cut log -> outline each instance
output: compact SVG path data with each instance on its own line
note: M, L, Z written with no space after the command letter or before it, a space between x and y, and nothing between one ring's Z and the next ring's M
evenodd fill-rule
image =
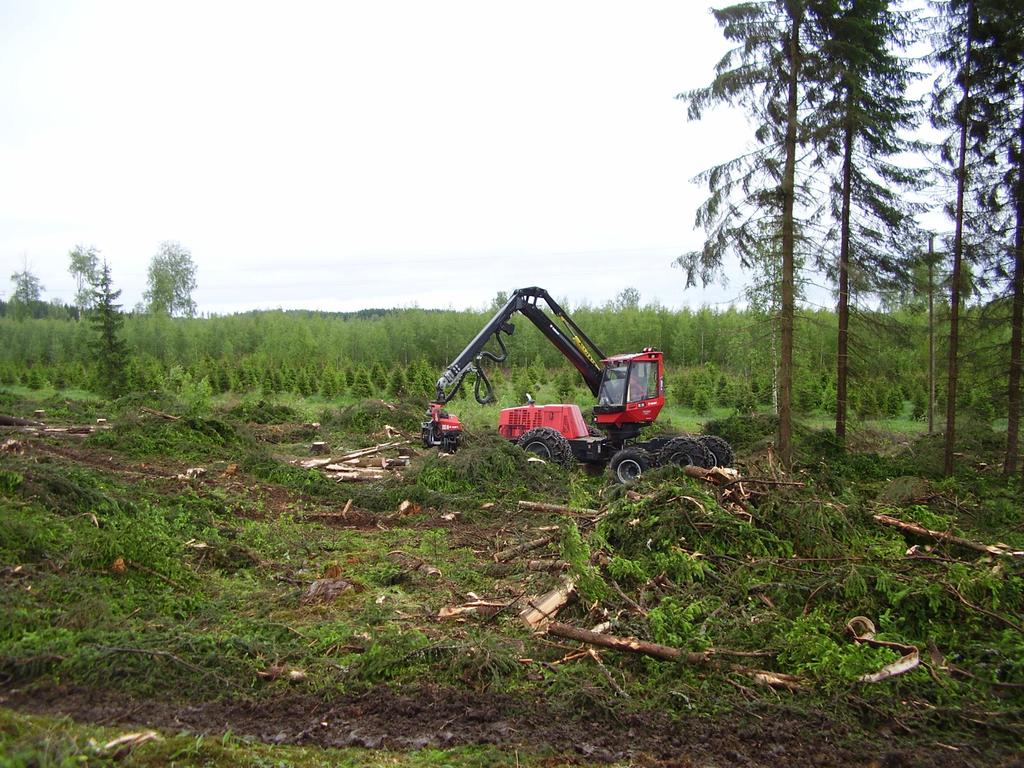
M692 465L688 465L683 468L685 475L703 480L715 485L723 485L737 481L740 477L739 472L735 469L723 467L715 467L707 469Z
M378 468L376 469L404 467L408 466L408 459L402 458L388 458L377 456L371 456L352 459L348 459L340 463L347 467Z
M907 533L939 541L943 541L976 551L999 556L1024 557L1024 551L1016 551L1003 544L988 545L976 542L945 532L931 530L917 524L900 520L885 514L876 514L872 516L877 523L897 528Z
M322 455L328 453L328 447L325 441L316 441L311 444L310 449L310 453L316 455Z
M554 540L555 536L548 536L525 542L496 552L494 555L495 562L505 562L521 554L537 549L550 543Z
M558 622L550 622L546 630L548 634L587 643L614 650L636 653L667 661L681 661L692 664L707 664L713 656L713 652L688 652L678 649L632 638L625 638L593 632L582 628Z
M328 474L328 478L337 482L362 482L373 481L383 479L384 475L383 472L379 473L368 473L365 471L352 471L350 472L336 472Z
M438 618L452 618L470 615L478 615L489 617L496 615L497 613L507 607L508 603L493 601L476 600L457 606L445 606L441 608L437 614Z
M40 422L13 416L7 415L0 415L0 426L43 426Z
M327 473L336 472L361 473L361 474L382 476L386 473L382 467L360 467L356 465L344 464L329 464L323 468Z
M144 413L166 419L167 420L175 421L180 420L180 417L175 415L164 412L143 406L139 410Z
M374 454L392 448L396 448L402 445L409 444L407 439L402 441L398 441L383 443L369 448L353 451L338 457L334 461L341 462L351 459Z
M408 444L409 440L405 440L379 444L370 448L361 449L334 457L319 459L311 459L297 462L299 466L308 469L320 468L335 464L340 464L350 460L372 455L392 448L396 448Z
M526 601L527 605L520 613L520 617L530 629L535 629L552 620L560 609L570 600L575 590L575 582L570 578L566 578L561 585L541 596L532 598Z
M546 503L526 501L518 501L518 510L525 511L571 515L590 516L599 514L598 510L583 508L574 508L566 506Z

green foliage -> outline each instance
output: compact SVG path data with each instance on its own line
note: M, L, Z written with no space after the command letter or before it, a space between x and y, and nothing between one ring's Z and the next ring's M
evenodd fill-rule
M14 287L10 302L13 316L18 320L23 320L33 315L34 310L42 303L42 294L44 289L39 277L29 270L27 262L22 271L13 273L10 278Z
M672 647L702 649L711 645L706 638L697 636L698 622L707 612L707 608L703 601L698 601L685 603L677 598L667 597L649 612L648 619L652 635L655 641Z
M370 682L376 682L400 679L414 672L418 666L430 664L433 650L428 638L418 631L405 631L387 626L383 626L378 629L366 651L360 655L355 674L357 678Z
M166 391L176 396L186 414L195 417L207 415L210 410L213 390L207 378L196 379L193 374L179 366L173 366L168 373L165 385Z
M560 550L562 558L570 564L570 572L575 580L577 590L584 599L590 601L599 601L605 599L610 594L610 590L596 567L590 564L591 555L589 546L583 539L575 523L570 522L564 528L561 541Z
M228 411L229 416L252 423L261 424L281 424L296 420L297 414L294 408L286 404L265 399L258 396L244 398L238 405Z
M406 431L418 433L424 409L411 401L403 401L394 406L383 401L365 399L339 409L328 409L322 413L320 421L326 427L334 428L353 435L361 435L368 439L373 433L379 432L387 425Z
M0 470L0 493L9 494L13 493L24 481L24 476L20 473L8 470Z
M151 416L123 418L117 421L112 429L89 435L86 439L89 444L99 447L113 448L127 455L139 457L167 456L188 459L202 459L212 457L232 457L230 450L246 442L234 426L218 419L188 417L173 421Z
M191 317L195 315L196 307L192 294L196 287L196 268L189 250L176 241L164 241L150 263L147 274L148 287L144 294L148 311L153 314L166 316L181 315Z
M90 303L94 308L88 317L97 334L97 338L92 341L91 346L96 355L98 388L109 395L116 396L123 393L126 385L126 372L128 361L128 349L122 337L124 319L120 312L120 305L115 303L121 294L120 290L113 290L109 265L104 261L102 268L96 277L94 265L90 274L95 278ZM83 306L81 298L79 306Z
M784 649L780 654L779 661L786 668L796 673L812 677L827 691L836 691L849 688L863 675L875 672L884 666L898 659L898 655L890 649L854 643L848 638L839 639L827 618L818 610L794 620L783 637Z
M764 444L773 437L777 429L778 423L777 417L767 414L751 415L735 414L726 418L709 420L704 425L704 433L722 436L735 450L747 452Z

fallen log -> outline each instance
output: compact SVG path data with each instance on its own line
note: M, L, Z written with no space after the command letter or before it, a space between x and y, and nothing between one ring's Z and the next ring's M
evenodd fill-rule
M42 422L22 418L8 415L0 415L0 426L43 426Z
M397 441L382 443L372 447L353 451L338 457L335 461L339 462L371 455L386 450L408 444L410 440Z
M575 590L575 582L570 578L565 578L561 585L541 596L527 600L527 605L520 613L520 617L530 629L534 629L553 619L559 610L569 601Z
M459 617L469 615L478 615L486 617L493 617L500 611L507 607L508 603L496 601L476 600L457 606L443 606L438 612L437 617L442 619Z
M684 473L688 476L703 480L715 485L722 486L733 483L741 479L738 471L734 469L722 467L704 468L692 465L688 465L683 468Z
M976 551L999 556L1024 557L1024 551L1016 551L1003 544L988 545L966 539L947 532L931 530L917 524L900 520L885 514L873 514L873 519L878 523L899 529L905 532L939 541L943 541Z
M495 562L505 562L521 554L537 549L550 543L554 540L555 536L551 535L529 541L495 552L494 556Z
M555 636L587 643L614 650L643 654L658 659L669 661L681 661L692 664L707 664L713 656L713 651L701 652L689 652L667 646L631 638L625 638L593 632L582 628L558 622L550 622L545 632Z
M339 463L346 467L359 468L374 468L379 469L384 468L407 467L409 464L409 459L400 457L396 458L374 457L364 457L353 459L348 459Z
M297 462L299 466L308 469L321 468L333 464L340 464L350 460L372 455L376 453L406 445L411 441L408 440L397 441L384 443L368 448L361 449L334 457L318 459L310 459Z
M524 562L510 563L491 563L484 566L484 570L488 575L501 577L521 571L525 568L526 572L537 572L554 574L563 572L569 569L570 565L567 561L550 559L550 560L537 559Z
M383 475L385 470L381 467L361 467L356 465L346 464L330 464L324 467L324 471L329 473L336 472L344 472Z
M142 406L139 410L144 413L162 418L168 420L175 421L180 420L181 417L154 409Z
M732 654L737 652L709 650L702 652L688 652L675 648L632 638L624 638L608 635L553 621L549 623L546 630L548 634L587 643L608 649L642 654L661 660L701 665L710 663L718 653L724 654ZM795 691L803 690L803 686L798 678L787 674L748 668L738 664L731 664L726 668L736 673L745 675L758 684Z
M583 508L574 508L566 506L547 503L524 501L520 500L517 506L520 511L527 511L558 514L573 515L590 516L599 514L598 510Z
M345 471L328 473L327 477L336 482L361 482L365 481L370 482L382 479L386 476L383 472L377 473L368 473L364 471Z

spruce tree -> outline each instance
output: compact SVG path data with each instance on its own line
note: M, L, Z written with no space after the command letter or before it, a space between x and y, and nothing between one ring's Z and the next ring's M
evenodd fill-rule
M117 396L124 391L126 377L125 373L127 364L127 347L120 335L124 320L120 310L120 305L115 303L121 294L120 290L113 290L109 264L104 261L99 273L97 282L93 291L93 309L89 315L89 319L98 334L91 344L96 356L98 381L101 388L110 396Z
M677 96L687 101L689 119L699 119L706 109L722 103L741 107L755 123L756 150L708 170L698 178L708 184L709 198L698 210L697 223L709 233L702 250L681 255L676 263L685 270L687 286L693 285L698 277L706 283L721 270L724 256L735 252L745 269L763 248L762 239L766 228L777 243L781 261L779 326L780 334L777 449L781 462L788 467L792 461L792 438L793 354L798 224L798 150L809 141L800 103L815 75L815 53L804 38L809 29L806 0L769 0L743 3L712 11L726 38L737 45L718 62L712 84Z
M974 88L977 118L972 125L969 139L971 152L977 159L978 170L973 176L974 208L979 214L972 224L983 230L990 245L981 252L986 273L996 294L993 304L1001 324L1008 316L1010 327L1006 402L1008 422L1003 468L1005 474L1015 473L1018 467L1021 405L1022 345L1022 326L1024 322L1024 5L993 0L978 0L978 12L974 58L977 75Z
M388 381L387 392L390 397L398 399L405 396L408 386L405 370L401 365L396 364Z
M949 137L942 147L942 157L952 168L956 188L954 201L950 209L954 223L950 285L950 306L946 396L946 419L943 466L946 475L953 473L956 424L956 407L959 370L958 365L962 281L965 249L965 203L968 191L968 141L973 125L979 123L974 89L977 77L974 49L976 43L978 18L976 0L950 0L943 5L943 24L939 35L941 43L935 57L945 68L945 76L938 79L933 101L932 122L936 128L950 130Z
M911 36L911 18L892 9L888 0L812 0L809 8L815 33L819 38L819 83L811 97L817 106L811 119L815 141L822 150L814 156L830 175L832 215L839 246L835 263L818 263L819 268L834 276L838 288L837 311L838 339L836 374L835 433L840 444L845 443L848 392L850 314L853 294L902 285L907 281L915 240L912 215L920 208L908 202L905 191L921 187L922 173L899 166L891 159L914 148L899 133L915 126L915 112L906 96L912 75L909 63L896 55L894 49L907 43Z

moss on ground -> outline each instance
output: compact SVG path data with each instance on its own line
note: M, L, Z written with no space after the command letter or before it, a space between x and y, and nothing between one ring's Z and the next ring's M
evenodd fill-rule
M253 438L238 416L171 420L133 413L79 444L31 437L22 452L4 453L0 484L0 677L16 687L61 683L159 699L250 700L300 692L331 698L386 684L436 684L545 701L567 718L586 712L742 713L755 704L760 717L792 708L828 711L864 732L890 717L928 738L935 733L993 750L1021 743L1014 717L1024 703L1024 576L1021 562L908 538L872 521L879 510L981 541L1023 548L1017 487L979 467L941 481L907 455L835 454L823 438L807 437L803 444L804 464L790 477L802 486L761 486L745 515L721 505L712 490L672 468L650 473L629 489L536 461L496 436L472 433L458 455L421 455L400 479L344 487L284 462ZM559 614L562 620L691 650L722 649L759 656L734 656L741 664L799 676L807 690L794 695L757 687L726 663L697 668L612 652L562 661L570 648L530 634L516 617L523 600L560 584L562 573L527 569L526 559L564 558L582 596ZM95 731L4 712L0 730L9 754L52 754L57 765ZM892 660L893 652L854 643L845 624L859 614L873 619L881 639L920 647L928 663L912 672L874 686L857 680ZM515 502L525 497L605 510L600 520L516 512ZM475 597L511 603L497 615L439 619L438 610ZM498 569L492 560L495 549L545 535L554 541ZM322 578L343 579L349 588L325 603L306 599L310 584ZM925 477L928 495L888 492L893 477ZM203 480L178 480L174 473L198 462L212 469ZM450 754L452 764L499 759L485 750ZM226 754L242 761L268 747L231 746ZM339 416L334 428L370 428L360 419ZM336 517L350 497L355 515L351 520ZM198 750L194 762L230 759ZM302 765L300 752L269 753ZM339 433L358 446L365 433ZM983 715L993 725L984 733L974 721ZM189 743L167 740L188 755ZM339 765L359 754L338 753Z

